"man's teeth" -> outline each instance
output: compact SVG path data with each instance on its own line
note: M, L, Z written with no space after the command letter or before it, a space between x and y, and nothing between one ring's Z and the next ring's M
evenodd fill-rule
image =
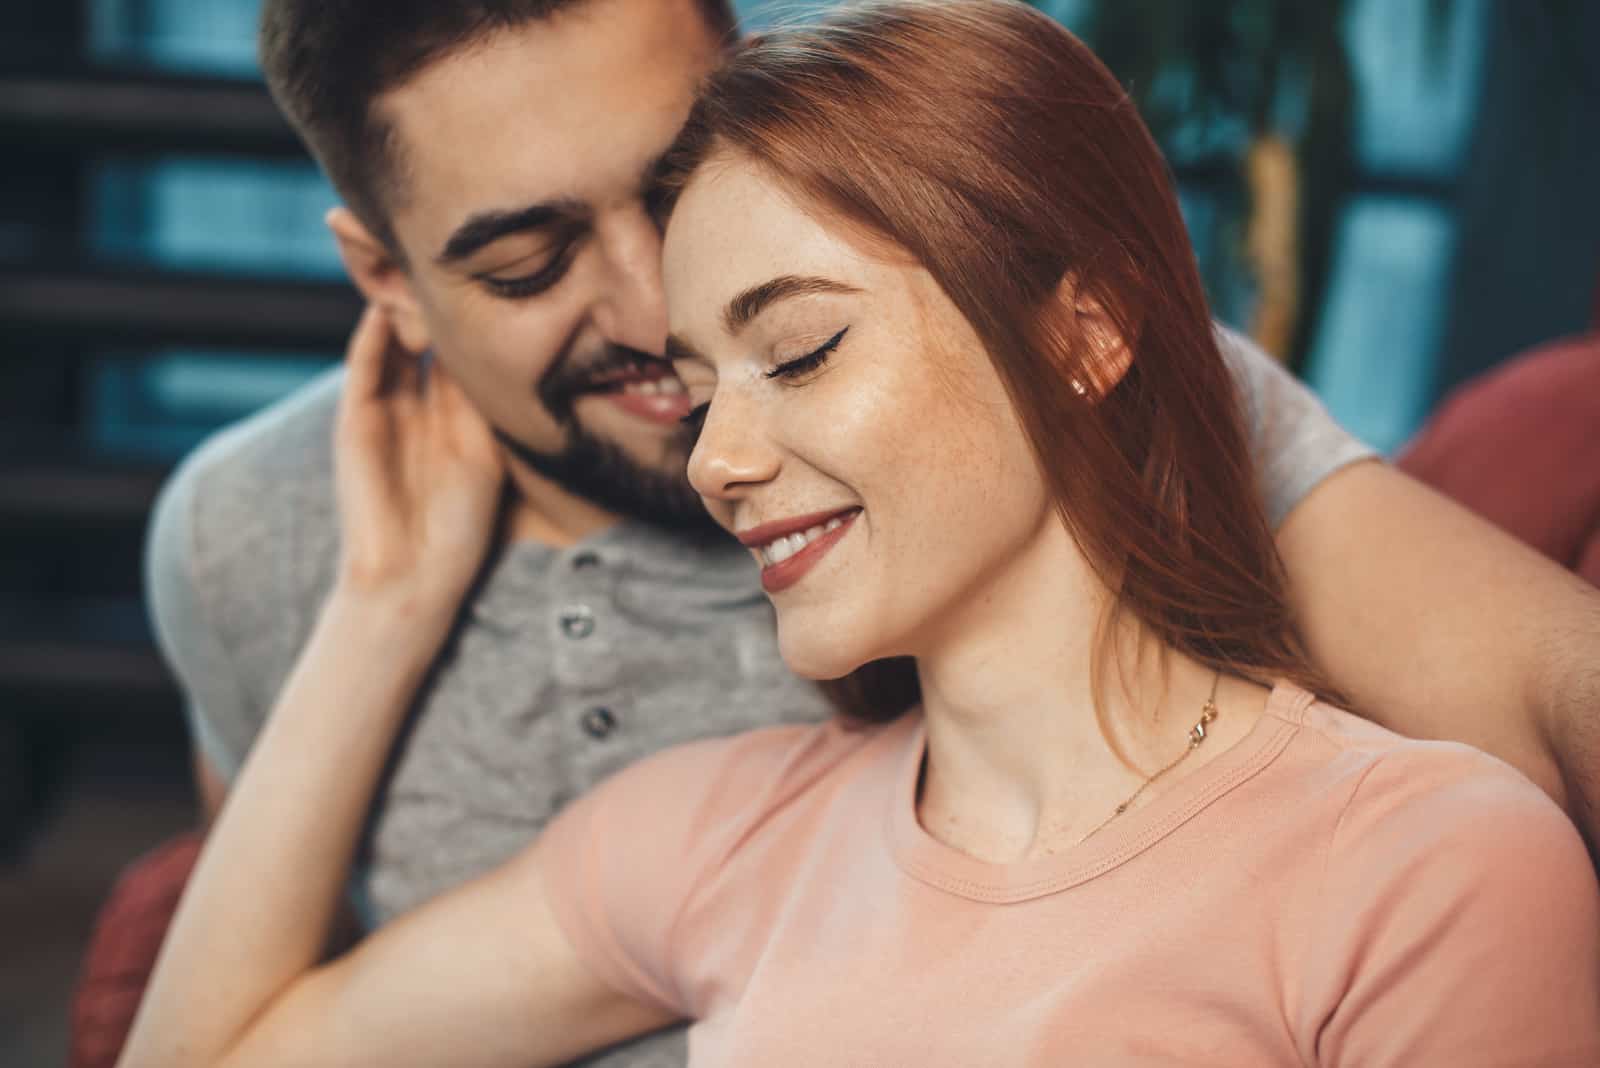
M649 380L635 380L624 383L622 387L622 392L630 394L649 395L680 395L686 392L682 383L675 376Z
M825 524L812 527L803 532L781 537L766 545L758 548L757 552L763 566L772 566L789 559L823 534L834 531L843 525L844 519L836 516Z

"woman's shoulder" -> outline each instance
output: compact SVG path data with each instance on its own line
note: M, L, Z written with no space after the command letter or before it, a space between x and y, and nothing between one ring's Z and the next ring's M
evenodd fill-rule
M1506 762L1462 743L1409 738L1301 692L1280 686L1268 711L1294 728L1275 787L1307 821L1304 825L1321 844L1326 882L1344 894L1357 884L1374 891L1355 895L1376 905L1393 900L1376 893L1377 887L1404 885L1436 897L1483 892L1497 886L1508 894L1527 893L1536 881L1552 894L1595 895L1595 876L1584 842L1565 812L1541 789Z
M861 729L840 721L812 725L778 726L673 746L624 769L563 810L543 833L534 853L553 909L579 954L619 988L682 1010L685 1001L674 992L679 961L673 950L673 934L690 902L718 883L740 852L768 826L783 830L786 814L815 811L832 784L883 771L910 736L910 723Z
M694 840L702 850L744 839L753 827L784 812L816 804L833 792L825 787L869 775L888 776L916 726L909 717L891 724L867 726L836 718L816 724L774 726L673 746L626 768L599 786L586 802L607 813L607 822L648 823L658 839Z
M1525 1055L1532 1047L1522 1021L1537 1020L1558 1039L1562 1027L1594 1024L1595 960L1600 958L1600 895L1585 844L1566 814L1538 787L1506 763L1463 744L1406 738L1332 706L1306 702L1301 721L1305 771L1315 789L1328 789L1321 861L1312 869L1316 900L1307 912L1310 939L1301 979L1308 1034L1316 1034L1324 1063L1463 1063L1463 1057L1483 1055L1482 1063L1570 1063ZM1406 1055L1420 1049L1451 1052L1438 1060ZM1495 978L1483 970L1492 961Z
M1342 797L1345 808L1390 812L1441 805L1456 811L1505 808L1545 813L1566 821L1565 815L1544 791L1507 763L1474 747L1451 741L1406 737L1349 711L1315 699L1301 691L1279 687L1272 711L1298 728L1297 749L1307 766L1301 770L1319 775L1325 798Z

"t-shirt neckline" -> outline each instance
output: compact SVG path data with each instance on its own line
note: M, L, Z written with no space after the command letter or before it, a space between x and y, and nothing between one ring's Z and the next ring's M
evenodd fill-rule
M926 724L919 719L905 746L891 796L886 829L897 865L908 875L938 890L979 902L1011 904L1060 892L1111 872L1164 839L1204 809L1266 767L1287 746L1315 697L1291 684L1280 682L1273 688L1261 717L1246 736L1205 766L1176 783L1149 804L1126 813L1083 842L1062 853L1010 863L991 863L958 851L928 834L916 817L915 794L926 746Z

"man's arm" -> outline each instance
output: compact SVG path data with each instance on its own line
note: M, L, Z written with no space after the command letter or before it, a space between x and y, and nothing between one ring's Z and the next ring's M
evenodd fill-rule
M181 690L193 741L197 791L207 826L215 818L228 779L241 762L240 739L253 735L255 718L214 621L209 616L196 571L200 552L194 511L207 456L204 450L181 466L169 480L155 506L147 533L144 564L145 593L157 643Z
M144 583L148 609L159 648L181 691L192 740L192 766L203 829L211 826L221 811L230 779L244 759L237 740L253 735L256 721L228 653L209 614L196 574L199 551L195 512L202 472L210 459L205 448L171 475L154 508L145 541Z
M1278 532L1278 543L1289 573L1292 600L1314 659L1351 698L1357 711L1405 735L1467 742L1513 764L1567 809L1594 850L1600 831L1600 593L1451 501L1382 463L1368 462L1347 467L1324 480L1292 510Z
M1375 454L1340 428L1311 393L1244 337L1220 329L1218 342L1235 375L1268 510L1287 569L1293 605L1314 659L1361 713L1403 734L1466 741L1518 767L1568 810L1594 849L1600 839L1600 594L1461 507L1374 459Z

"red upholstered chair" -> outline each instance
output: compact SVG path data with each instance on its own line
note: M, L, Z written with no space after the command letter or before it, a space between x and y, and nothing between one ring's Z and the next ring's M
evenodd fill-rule
M198 832L176 838L130 864L122 873L98 916L71 1006L69 1068L112 1068L126 1039L161 944L198 857L203 839Z
M1517 536L1567 568L1600 587L1600 332L1536 348L1469 382L1449 396L1426 427L1399 457L1399 466Z

